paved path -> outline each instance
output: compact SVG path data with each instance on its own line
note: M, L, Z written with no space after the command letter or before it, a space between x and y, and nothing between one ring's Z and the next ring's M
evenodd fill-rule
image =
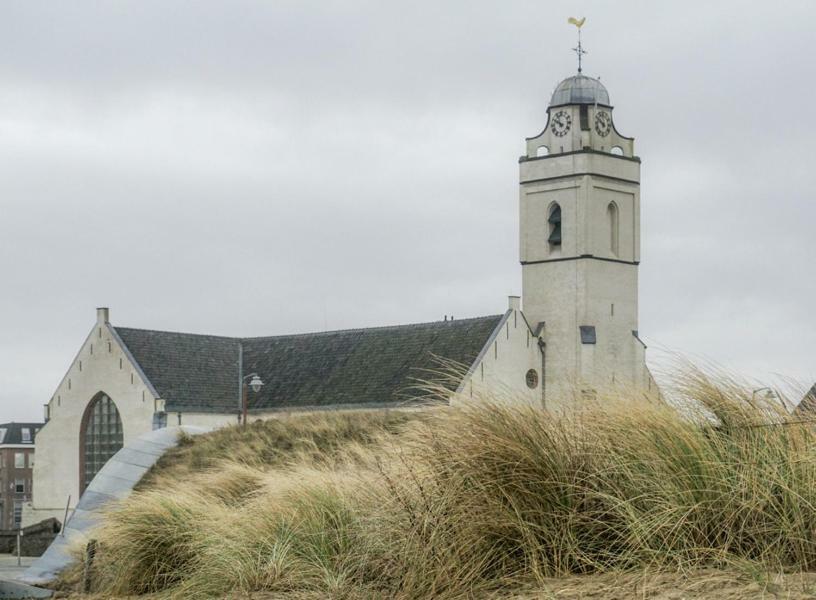
M0 554L0 579L14 579L30 566L35 559L34 557L21 557L21 566L18 566L17 558L15 555L5 554Z

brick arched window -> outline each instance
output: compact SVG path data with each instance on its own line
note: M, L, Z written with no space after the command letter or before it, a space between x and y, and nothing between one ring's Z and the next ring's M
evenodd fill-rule
M123 445L123 429L120 414L113 400L103 392L99 392L91 401L86 408L82 421L80 431L80 474L80 493L84 492L91 480L107 462Z

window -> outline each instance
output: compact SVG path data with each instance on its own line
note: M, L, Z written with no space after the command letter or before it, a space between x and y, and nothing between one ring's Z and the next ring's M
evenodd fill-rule
M22 518L23 503L15 500L13 508L13 512L14 528L17 529L21 528Z
M613 146L610 151L613 155L621 156L625 153L623 153L623 149L619 146Z
M22 494L24 494L26 490L25 479L15 479L14 489L15 493Z
M549 149L546 145L542 145L538 147L536 152L536 156L540 157L543 156L547 156L549 153Z
M152 427L154 431L155 430L165 428L167 425L167 414L164 412L157 412L159 411L153 413Z
M579 325L581 344L596 344L597 342L596 330L595 326L587 325Z
M25 454L21 452L15 452L14 457L14 463L15 461L14 467L18 469L25 468Z
M560 205L556 203L551 207L548 220L549 226L549 235L548 240L551 250L560 247L562 242L562 217Z
M617 256L619 252L619 213L617 205L613 202L610 202L607 208L607 225L609 232L609 249L613 255Z
M588 105L580 105L580 127L582 131L589 131L590 129L588 111Z
M23 443L31 443L31 432L30 428L24 427L22 428L21 429L21 438Z
M5 428L0 428L0 444L3 443L7 432L7 429Z
M80 464L81 468L81 491L84 491L93 478L107 462L123 445L123 428L119 412L113 400L101 392L91 401L86 409L81 430Z
M525 375L525 379L527 386L531 389L535 389L538 385L539 377L537 371L534 369L529 369Z

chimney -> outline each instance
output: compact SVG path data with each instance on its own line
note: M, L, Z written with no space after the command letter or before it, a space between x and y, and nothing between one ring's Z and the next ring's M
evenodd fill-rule
M508 296L508 309L518 311L520 310L520 296Z
M98 325L103 325L109 322L109 312L110 312L108 307L100 307L96 309L97 319Z

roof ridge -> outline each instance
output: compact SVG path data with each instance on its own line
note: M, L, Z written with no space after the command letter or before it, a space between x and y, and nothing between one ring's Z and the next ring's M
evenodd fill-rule
M127 327L111 325L115 330L126 330L152 333L191 336L221 340L227 340L237 342L250 341L277 338L285 338L346 333L369 331L379 331L393 329L402 329L416 327L422 327L434 325L447 325L488 319L499 318L503 314L495 314L444 321L431 321L393 325L351 328L309 332L254 336L236 337L174 331Z
M210 334L195 333L179 331L161 330L141 328L117 326L112 324L110 325L117 331L121 330L136 331L148 333L170 334L175 335L193 336L202 338L206 338L224 340L229 340L239 342L242 338L238 337L214 335Z
M404 329L424 327L434 325L439 325L443 326L465 322L471 322L489 319L496 319L502 317L502 314L494 314L475 317L469 317L461 319L454 319L446 321L432 321L394 325L379 326L352 328L333 330L306 332L300 333L282 334L267 336L254 336L239 338L242 341L248 341L313 336L360 332Z

